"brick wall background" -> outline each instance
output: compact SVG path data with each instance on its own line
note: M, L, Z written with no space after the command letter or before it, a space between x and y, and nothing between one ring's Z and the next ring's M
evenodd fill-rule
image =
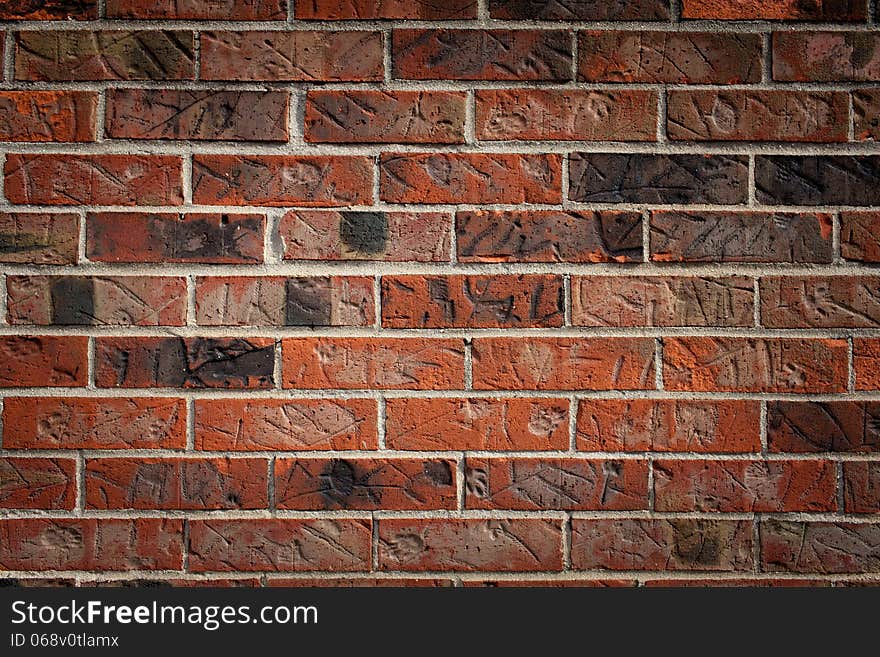
M880 38L874 0L293 0L11 0L2 4L0 111L3 177L0 217L0 378L3 424L0 463L0 566L4 583L179 583L379 585L757 583L830 585L880 581L880 159Z

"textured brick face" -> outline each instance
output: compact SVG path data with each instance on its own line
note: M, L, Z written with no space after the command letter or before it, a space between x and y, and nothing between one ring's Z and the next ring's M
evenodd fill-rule
M880 584L880 39L876 1L848 0L0 0L0 585L448 587L839 586Z

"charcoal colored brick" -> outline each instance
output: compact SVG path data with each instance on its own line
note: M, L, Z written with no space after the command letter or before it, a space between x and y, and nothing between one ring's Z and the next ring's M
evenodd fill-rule
M768 403L768 444L770 452L784 452L807 453L817 452L870 453L880 451L880 403L855 401L802 401L775 401Z
M60 213L14 213L0 212L0 262L42 265L63 265L76 264L78 258L79 218L76 214Z
M839 155L819 156L767 156L757 155L755 165L756 196L759 203L789 205L843 205L868 206L880 204L880 156Z

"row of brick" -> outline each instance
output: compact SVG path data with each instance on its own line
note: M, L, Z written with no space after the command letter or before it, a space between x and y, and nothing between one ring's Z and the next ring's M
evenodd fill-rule
M685 84L761 83L763 64L763 39L761 33L727 33L667 31L577 31L577 63L574 62L574 33L567 30L393 29L390 39L392 78L406 80L434 80L632 82ZM184 80L301 82L384 81L385 73L383 33L379 31L199 31L199 49L196 53L196 32L180 30L77 30L29 31L14 32L9 38L14 39L14 80L26 81ZM874 82L880 80L880 57L876 53L880 37L876 32L782 31L771 33L772 80L783 82Z
M768 328L874 328L880 326L880 279L875 276L797 276L751 277L571 276L571 307L567 308L562 275L496 275L382 275L379 326L400 329L461 328L640 327L753 327L755 322L755 288L758 284L760 326ZM256 326L369 327L377 325L374 278L353 276L288 277L197 277L194 286L194 321L198 326ZM187 281L184 277L126 276L69 276L7 275L7 322L12 325L147 326L185 326L187 322ZM566 311L570 311L570 323L565 321Z
M563 570L563 528L561 519L485 519L300 519L193 520L137 519L0 519L0 564L6 570L182 570L186 556L189 572L306 572L310 571L367 572L372 570L372 535L377 531L379 571L530 572ZM807 573L877 573L879 569L880 523L760 520L755 537L751 519L571 519L570 561L573 570L607 570L747 571Z
M503 399L454 397L450 398L386 398L382 426L383 445L388 449L410 451L478 450L497 451L566 451L569 447L569 425L573 420L576 450L590 452L684 452L725 454L761 452L761 403L748 400L580 399L574 412L568 399L516 397ZM200 451L259 451L374 450L379 448L378 401L371 399L259 399L196 399L193 403L193 448ZM186 445L187 408L184 399L166 398L6 397L3 408L3 446L5 450L130 449L184 449ZM823 402L773 401L767 403L767 450L771 453L816 453L880 454L880 402L832 401Z
M841 485L842 508L838 504L837 464L828 460L626 460L559 458L464 457L460 476L457 460L446 458L285 458L160 458L139 456L135 458L86 458L82 486L85 510L177 510L272 509L318 511L331 510L453 510L459 508L458 485L464 486L463 508L482 510L558 511L761 512L819 512L876 513L880 508L880 461L843 462ZM74 510L78 489L75 458L1 457L0 466L0 509Z
M874 89L852 91L720 90L671 90L667 96L665 133L673 141L736 141L845 142L873 140L879 137L880 92ZM114 139L212 140L286 142L291 138L289 91L265 91L145 89L111 89L106 92L106 113L103 137ZM658 135L659 91L634 89L616 91L515 89L475 91L475 139L489 141L522 140L657 141ZM465 143L466 92L447 91L310 90L305 97L303 135L307 143ZM0 91L0 142L93 142L98 139L97 110L99 93L90 91Z
M483 153L382 153L378 159L365 155L193 155L192 198L196 204L217 205L286 206L291 205L336 207L372 204L375 167L379 169L379 200L405 204L560 204L563 200L563 154ZM585 203L679 204L745 205L749 200L749 155L596 153L569 153L569 188L567 200ZM180 205L184 202L183 157L172 155L134 155L112 154L87 155L10 153L6 157L4 194L12 204L65 205ZM757 203L771 205L819 205L880 206L880 155L755 155L755 193Z

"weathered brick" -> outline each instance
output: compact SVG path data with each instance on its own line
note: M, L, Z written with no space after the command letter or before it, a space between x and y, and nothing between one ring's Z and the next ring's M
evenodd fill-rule
M106 588L123 588L130 587L134 588L145 587L155 588L162 587L187 588L226 588L261 587L260 578L245 578L241 577L229 578L217 578L190 579L175 578L153 579L142 578L132 579L85 580L79 586Z
M7 449L181 449L186 445L186 412L184 399L136 398L10 397L4 400L3 417L4 424L3 447Z
M97 0L6 0L0 10L0 20L88 20L98 18L98 5Z
M739 520L663 519L572 519L571 566L576 569L739 571L752 569L752 522Z
M863 21L867 18L866 3L857 0L818 0L806 2L799 0L712 0L708 3L704 0L683 0L682 9L682 18L689 19L754 20L817 21Z
M768 403L768 447L771 452L851 452L864 453L880 451L880 402L839 401L821 402L796 402L774 401Z
M70 336L32 336L24 335L16 336L0 336L0 388L8 387L83 386L87 384L87 338Z
M829 32L793 32L779 31L772 34L772 72L774 80L787 81L839 81L870 82L880 80L880 35L872 31L850 32L839 31Z
M394 19L431 20L477 18L477 0L428 0L414 3L407 0L312 0L308 2L295 2L295 15L297 19L312 20L349 20Z
M380 195L382 200L394 203L557 203L561 200L561 156L553 154L421 153L383 153L379 161L380 177Z
M276 508L304 510L424 510L457 508L456 461L447 459L417 459L413 458L373 459L351 458L284 458L274 460L274 499Z
M550 571L562 569L562 541L560 521L555 520L517 518L512 519L477 520L457 519L430 520L416 519L384 519L379 522L379 566L381 570L426 571L446 570L467 572L484 571Z
M880 213L874 212L842 212L841 217L841 254L844 259L872 263L880 262Z
M61 81L150 80L193 80L195 65L193 33L188 31L153 30L86 31L80 30L55 30L51 31L21 31L16 34L15 61L15 80Z
M283 368L283 383L285 388L315 389L328 388L353 389L418 389L433 390L462 388L464 381L464 360L463 341L454 339L358 338L293 338L282 340Z
M657 136L657 92L650 90L600 91L567 91L519 89L515 90L476 90L476 138L483 140L595 140L618 141L655 141Z
M110 18L145 19L216 20L287 20L287 0L212 0L208 2L201 0L106 0L106 15Z
M286 205L333 206L371 203L372 192L373 161L365 156L202 155L193 157L193 197L195 202L211 205L259 205L282 206Z
M852 94L854 130L854 140L859 141L880 141L880 91L873 89L856 90Z
M843 478L845 510L849 513L867 513L876 514L880 509L880 462L847 462L843 464Z
M5 570L86 570L99 571L162 570L181 569L183 561L183 521L175 519L61 519L4 519L0 520L0 565Z
M664 362L664 382L666 390L695 391L810 392L844 392L847 388L847 342L839 339L755 338L664 338L663 358Z
M531 20L573 20L592 21L615 20L664 20L670 17L668 2L664 0L632 0L609 2L602 0L489 0L488 5L491 18L496 19Z
M290 211L281 218L279 233L283 243L285 260L373 260L426 262L435 261L449 261L452 224L450 214L430 212L422 213L367 211Z
M178 277L143 277L137 276L115 277L56 276L11 276L7 278L8 310L7 320L10 324L53 325L81 325L166 326L184 326L186 319L186 280Z
M109 212L105 213L88 213L86 223L86 255L91 261L125 263L182 263L249 264L262 262L264 237L266 226L265 216L261 214L191 213L172 214L168 213Z
M275 577L267 577L265 586L270 587L304 587L315 588L319 587L336 588L375 588L388 587L393 588L404 587L408 588L415 587L452 587L454 584L452 579L405 578L397 577L372 578L368 577L355 576L343 578L334 578L322 577L318 578L302 577L293 578Z
M645 277L578 276L571 279L572 324L583 326L721 326L726 327L753 325L753 279L742 277L711 278L707 277Z
M59 458L36 458L0 457L0 508L16 509L73 510L76 500L76 460Z
M0 262L43 265L54 264L60 265L77 263L78 258L79 218L76 214L53 213L12 213L0 212Z
M25 142L87 142L96 140L96 124L97 94L93 92L65 91L0 91L0 141Z
M459 211L456 216L457 254L460 261L471 262L640 262L642 258L642 217L640 213L621 211L487 211Z
M375 324L375 314L373 294L373 279L365 277L200 277L196 279L196 323L203 326L369 326Z
M880 281L877 277L853 276L813 276L809 277L764 277L760 279L761 297L761 321L764 326L776 328L842 327L853 328L872 328L880 325Z
M111 89L107 91L106 134L112 138L256 141L288 141L289 93L281 91L212 91L161 89Z
M473 341L473 384L475 389L548 390L561 389L584 390L634 390L654 388L654 341L646 338L602 338L584 339L556 338L478 338Z
M200 77L205 80L264 81L381 81L384 74L382 36L381 32L344 31L340 32L324 31L216 32L201 32L201 62Z
M5 196L13 203L59 205L180 205L183 201L180 157L164 155L68 155L46 154L8 154L5 163Z
M579 31L578 36L578 79L583 81L694 84L732 84L760 82L762 42L760 34L741 34L681 31L672 32L652 31Z
M308 92L305 108L305 140L310 142L375 143L464 143L465 94L458 92L430 91L364 91L356 90L334 91L312 90Z
M513 451L540 450L565 450L568 446L568 401L539 398L494 399L480 398L436 398L424 399L388 398L386 402L386 444L390 449L407 450L507 450Z
M799 92L758 90L750 91L728 90L716 91L672 90L668 96L667 134L671 139L694 141L770 141L805 142L846 142L848 138L849 112L849 98L846 92Z
M257 451L262 450L302 451L307 450L368 450L377 448L377 409L375 400L361 399L288 399L284 400L262 399L200 399L195 401L195 447L199 450Z
M763 519L759 526L762 569L766 572L834 573L871 573L880 572L880 524L874 523L828 522L804 522L775 519Z
M635 587L639 584L637 580L612 579L575 579L550 578L546 579L526 579L522 580L508 579L491 580L487 579L478 580L466 579L462 581L462 587L515 588L529 588L533 587L544 588L607 588Z
M642 582L644 587L665 588L699 587L708 588L728 587L737 588L772 588L781 587L788 588L827 587L832 586L832 582L828 580L796 579L789 578L773 579L732 578L714 579L677 579L646 580Z
M622 460L597 460L578 458L468 458L465 465L466 507L475 509L550 510L648 510L648 461Z
M561 327L564 319L564 294L562 277L550 275L433 276L412 276L382 276L382 326L394 328L430 328Z
M650 223L651 260L657 261L706 262L774 262L797 263L829 263L833 260L832 239L832 216L822 213L810 214L706 211L692 212L651 212Z
M571 153L569 171L570 184L569 199L581 202L639 203L670 204L682 203L735 204L745 203L748 195L748 158L743 156L708 155L617 154L605 153Z
M193 572L212 571L356 571L370 571L371 547L371 524L369 520L327 519L305 519L211 520L191 520L188 546L190 568Z
M103 338L96 339L95 373L97 387L134 387L221 388L268 388L273 386L275 340L264 338Z
M265 459L205 459L148 458L139 457L87 459L85 469L85 499L87 509L186 509L199 510L222 509L253 509L266 508L268 503L268 467Z
M853 367L855 371L855 390L880 390L880 339L874 338L854 338L853 343Z
M392 35L392 77L406 79L488 80L537 80L566 81L571 79L572 44L570 32L559 30L517 30L395 29Z
M663 512L699 511L704 512L756 512L833 511L837 509L836 494L836 465L829 461L753 461L660 460L654 462L654 509Z
M842 155L820 156L769 156L757 155L755 162L756 198L760 203L790 205L851 205L860 206L880 204L880 156L848 156Z
M581 451L600 452L631 451L725 453L756 452L761 450L760 431L760 404L756 402L732 400L657 400L583 399L578 402L576 431L577 447Z

